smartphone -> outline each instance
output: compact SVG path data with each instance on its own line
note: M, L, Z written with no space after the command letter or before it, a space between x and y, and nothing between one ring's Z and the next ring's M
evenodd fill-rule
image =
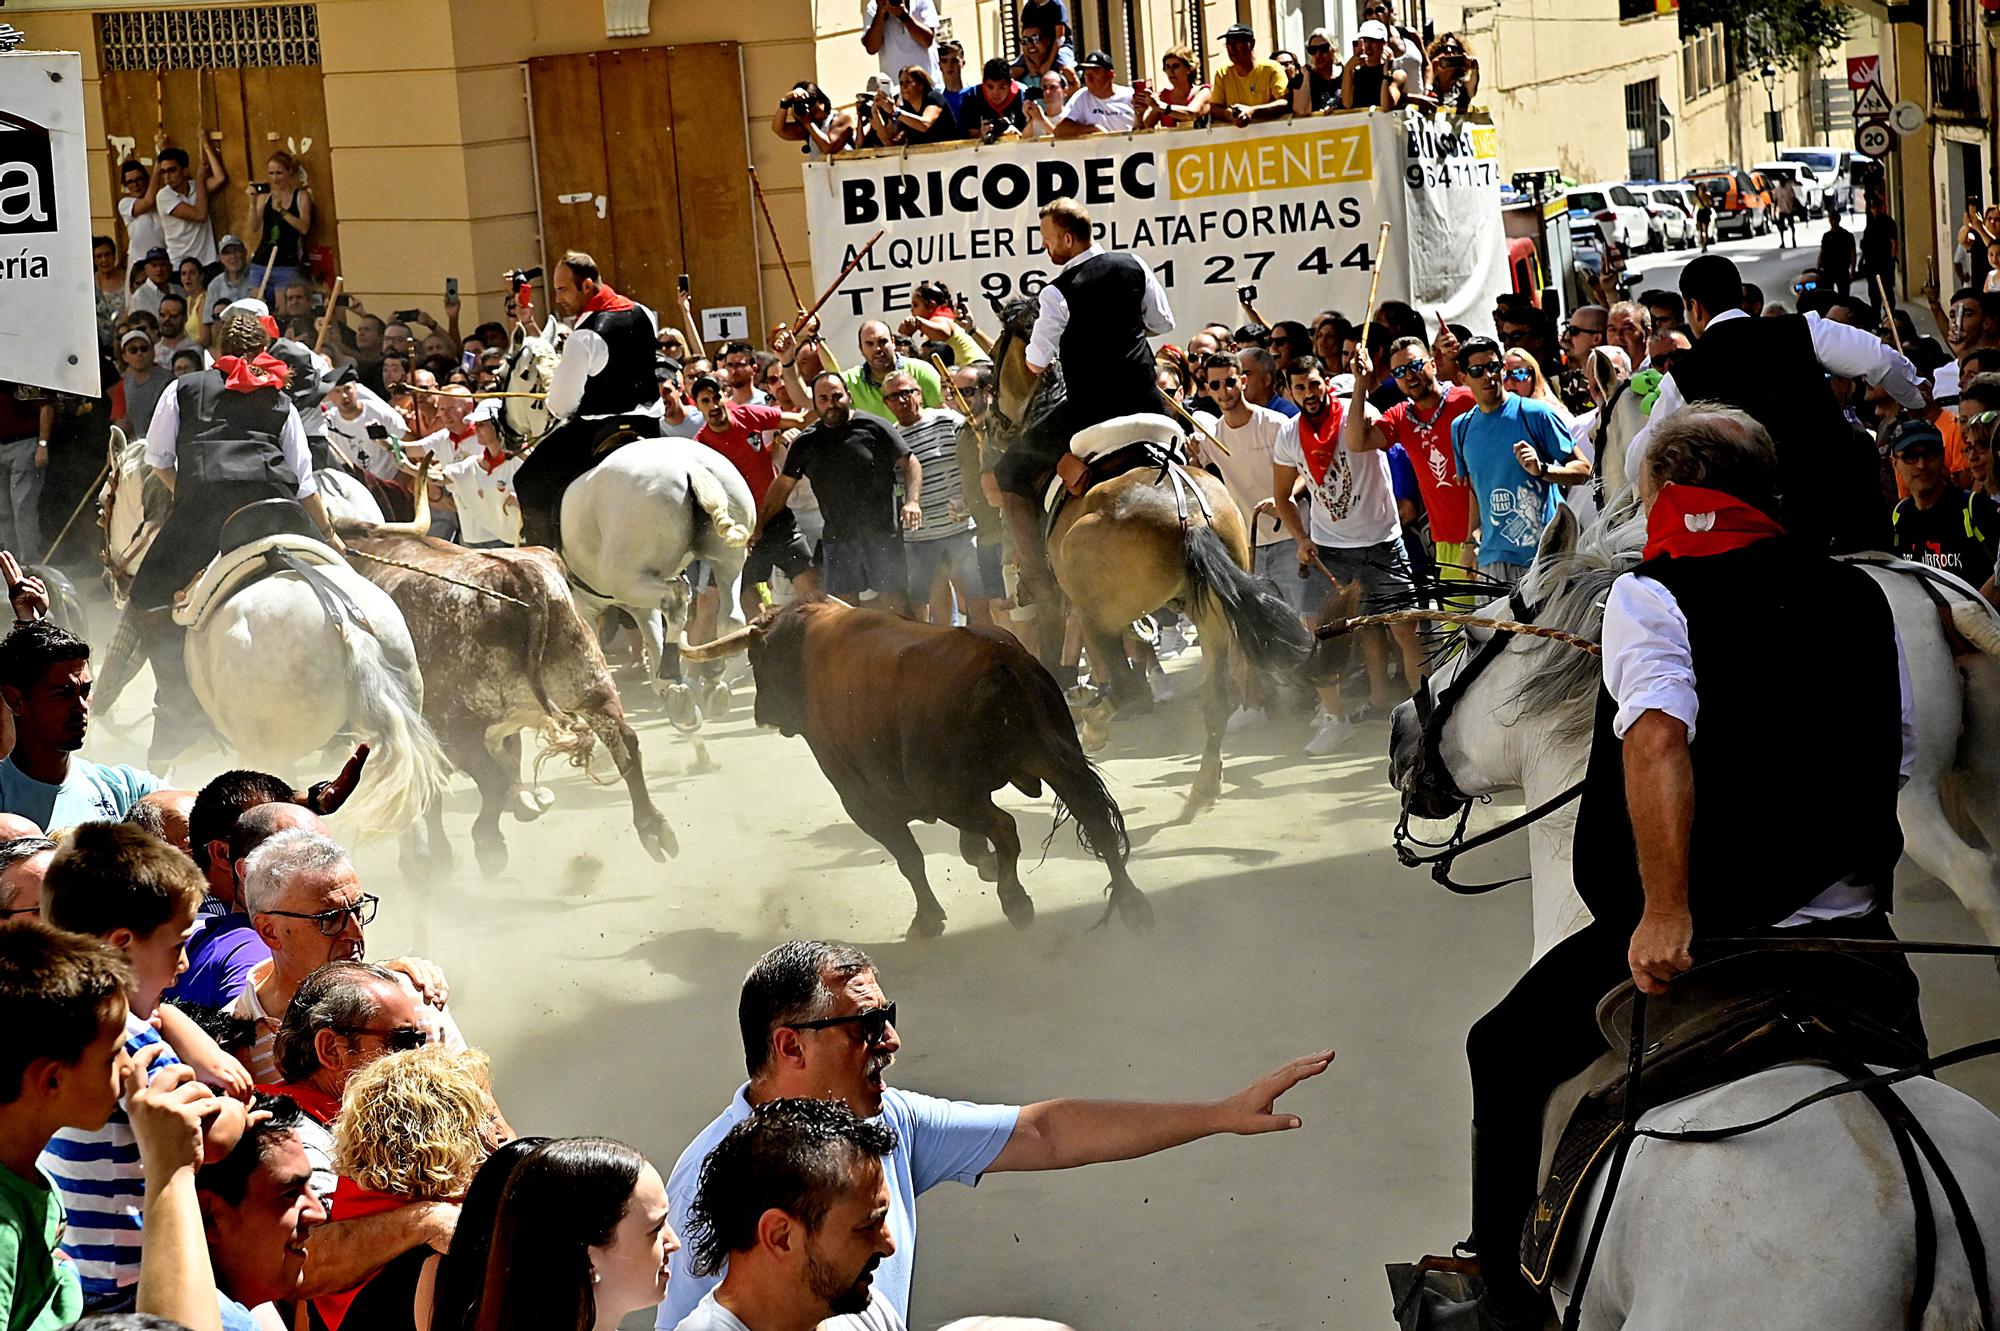
M1133 88L1134 92L1145 92L1149 90L1150 85L1148 79L1142 78L1133 80Z
M386 441L389 437L387 429L379 424L369 424L366 428L366 436L372 440L381 441Z
M686 296L690 294L690 281L689 274L684 272L679 275L678 282L678 288L679 292L682 296Z
M252 194L268 194L271 190L271 185L267 182L254 182L250 187Z
M337 308L347 308L351 306L352 302L352 297L348 294L344 292L340 294L335 303Z
M394 322L407 324L414 322L422 322L422 316L421 311L414 309L394 311L392 317Z
M1246 305L1253 305L1257 298L1257 287L1253 285L1245 285L1237 288L1237 294L1239 301Z
M480 364L480 358L478 354L470 351L464 351L461 355L461 363L464 370L470 374L478 371Z
M459 279L455 277L447 277L445 284L445 296L447 301L455 301L459 299L460 286Z

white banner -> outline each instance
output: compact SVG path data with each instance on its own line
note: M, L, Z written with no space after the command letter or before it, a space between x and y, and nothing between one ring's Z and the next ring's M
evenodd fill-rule
M0 54L0 380L96 397L100 387L91 258L91 222L87 180L82 61L76 52L22 52Z
M1252 301L1267 318L1306 321L1324 309L1362 318L1381 221L1393 226L1378 298L1410 301L1424 313L1490 331L1494 299L1507 283L1495 132L1486 120L1409 112L1352 114L1233 127L857 154L803 167L815 285L823 289L879 229L886 233L821 312L827 333L844 360L863 319L905 315L917 280L938 279L974 299L1036 293L1054 274L1041 245L1037 210L1053 198L1072 195L1088 208L1105 247L1134 252L1155 267L1176 315L1176 343L1206 322L1243 323L1238 288L1255 288Z

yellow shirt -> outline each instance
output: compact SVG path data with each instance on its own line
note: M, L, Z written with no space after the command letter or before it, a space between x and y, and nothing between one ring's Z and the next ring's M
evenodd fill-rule
M1233 65L1225 64L1213 80L1213 103L1218 109L1236 105L1260 106L1283 97L1289 80L1282 66L1271 60L1257 60L1248 76L1240 75Z

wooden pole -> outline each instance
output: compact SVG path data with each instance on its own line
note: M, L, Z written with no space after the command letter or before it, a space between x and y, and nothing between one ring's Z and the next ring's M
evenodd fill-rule
M49 563L74 526L87 505L97 499L99 490L111 470L116 454L108 450L105 464L49 547L40 562L45 565Z
M769 209L756 166L752 164L748 168L754 193L782 268L796 308L803 313L804 305L797 287L776 226Z
M1225 445L1178 402L1168 395L1161 394L1162 400L1166 402L1172 410L1216 447L1223 456L1233 456L1231 450Z
M859 250L808 310L803 310L793 327L794 337L802 330L836 292L846 277L850 275L874 246L886 233L886 229L879 229Z
M344 284L344 276L337 274L327 302L327 313L323 317L312 348L314 356L321 354Z
M265 271L258 286L255 297L260 303L264 303L266 299L266 294L274 266L276 245L273 245L267 255L265 262Z
M1385 220L1380 225L1374 265L1365 314L1360 326L1363 334L1363 347L1366 345L1365 332L1375 313L1380 277L1385 258L1385 251L1391 231L1391 223Z
M164 65L155 69L156 133L156 154L158 150L158 140L163 139L165 135L164 118Z
M406 383L403 386L413 393L434 396L466 397L473 400L484 399L524 399L541 400L546 398L548 394L541 392L503 391L478 392L466 394L455 394L443 389L432 389Z
M1892 343L1899 354L1906 354L1899 331L1893 317L1893 309L1883 277L1880 273L1875 273L1873 279L1884 315L1891 335Z
M983 432L940 356L934 353L929 360L938 374L942 383L958 406L959 410L973 430L975 437L983 450L986 442L985 436Z

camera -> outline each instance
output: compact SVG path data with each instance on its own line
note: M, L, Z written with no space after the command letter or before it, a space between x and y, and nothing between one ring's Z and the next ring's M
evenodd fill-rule
M533 283L543 277L543 269L538 266L524 269L519 268L511 270L504 275L504 279L510 287L516 289Z

